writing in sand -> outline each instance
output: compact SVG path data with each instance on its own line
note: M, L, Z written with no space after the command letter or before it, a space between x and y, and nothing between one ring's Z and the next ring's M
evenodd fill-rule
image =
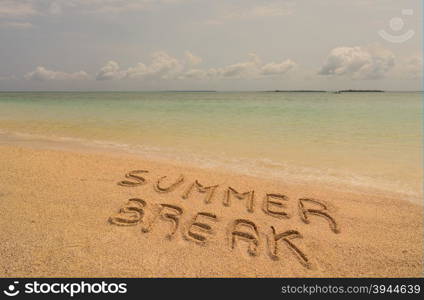
M119 209L118 213L108 218L111 224L122 226L132 226L141 225L141 233L149 233L156 224L161 221L169 222L171 227L166 237L171 240L180 230L184 239L203 246L207 245L215 233L215 226L223 220L213 212L206 210L196 212L182 227L181 223L186 213L181 205L166 203L152 203L140 198L132 198ZM296 245L295 240L304 238L298 230L289 228L283 231L278 231L272 225L267 228L259 228L255 221L247 218L237 218L229 221L227 225L226 235L230 249L235 249L241 241L247 243L247 253L251 256L258 256L262 237L266 235L266 242L268 249L267 253L272 260L279 260L279 243L292 250L293 255L304 267L309 268L311 264L308 255ZM258 198L254 190L240 192L230 186L226 186L222 190L219 185L205 186L197 180L187 183L183 174L174 179L163 176L153 182L152 186L157 193L170 193L186 201L195 193L203 194L203 202L205 206L218 199L217 194L221 190L221 199L223 207L230 207L233 200L241 200L245 202L245 208L247 212L254 214ZM339 233L340 229L334 217L330 215L327 204L320 200L306 197L297 199L297 213L301 221L306 224L310 224L313 217L324 218L328 223L330 232ZM286 195L278 193L264 193L260 211L273 219L284 219L288 220L293 217L293 212L289 211L287 204L290 199ZM148 170L135 170L125 174L126 180L118 181L118 185L125 187L134 187L148 184L146 177ZM263 236L261 231L266 233Z

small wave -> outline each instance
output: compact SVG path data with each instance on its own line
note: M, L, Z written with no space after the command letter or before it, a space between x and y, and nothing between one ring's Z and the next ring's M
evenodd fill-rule
M216 169L263 178L270 178L277 180L303 183L316 182L334 186L350 187L350 189L371 189L386 192L393 192L404 195L406 199L414 201L421 200L421 192L416 192L403 182L395 181L388 181L329 168L325 169L302 167L266 158L228 157L224 155L215 155L208 153L195 153L151 145L139 145L100 140L89 140L75 137L51 136L6 131L0 129L0 142L18 144L31 141L31 145L44 148L68 148L82 150L103 150L126 153L141 156L145 158L167 162L178 163L206 169Z

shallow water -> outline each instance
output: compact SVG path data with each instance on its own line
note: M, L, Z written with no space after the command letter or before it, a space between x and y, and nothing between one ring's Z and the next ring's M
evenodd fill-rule
M422 182L422 93L274 93L270 92L220 93L145 92L23 93L0 93L0 139L13 135L28 138L50 139L94 143L103 147L108 147L206 166L225 166L242 172L268 175L279 178L304 178L347 183L403 193L409 197L420 197Z

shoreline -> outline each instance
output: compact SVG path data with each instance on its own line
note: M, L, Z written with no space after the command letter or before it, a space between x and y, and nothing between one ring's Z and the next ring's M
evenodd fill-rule
M224 160L203 155L194 156L188 153L180 153L176 155L172 149L162 149L152 146L142 147L105 141L91 141L79 138L46 136L26 133L9 132L0 130L0 145L10 146L25 147L42 150L52 150L69 151L77 153L105 154L119 157L126 156L130 158L141 158L178 166L184 166L239 175L247 174L258 179L271 178L276 181L280 180L293 184L307 185L311 183L327 185L334 190L344 191L348 190L355 193L365 194L369 193L389 198L397 198L420 205L424 204L422 200L422 192L412 192L406 187L398 186L389 182L374 182L373 179L365 176L339 172L338 170L327 170L326 175L319 169L310 168L306 169L283 165L279 165L265 159L260 163L248 163L248 158L235 161L231 159Z
M0 145L0 180L3 184L0 196L0 251L1 255L0 274L4 277L67 277L334 277L422 277L422 238L423 214L422 205L401 200L395 195L385 195L355 190L336 189L317 183L296 183L273 178L266 179L230 172L226 170L197 168L179 163L173 164L126 154L80 152L61 149L52 150ZM149 172L134 173L137 169Z

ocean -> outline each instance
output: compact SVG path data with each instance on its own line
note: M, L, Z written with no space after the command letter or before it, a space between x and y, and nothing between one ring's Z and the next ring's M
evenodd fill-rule
M216 167L257 176L267 176L277 180L312 180L330 184L347 184L352 187L375 189L403 194L405 199L419 200L422 195L422 93L409 92L360 93L290 92L22 92L0 92L0 144L43 144L47 146L57 143L88 146L127 152L160 159L186 163L208 168Z

